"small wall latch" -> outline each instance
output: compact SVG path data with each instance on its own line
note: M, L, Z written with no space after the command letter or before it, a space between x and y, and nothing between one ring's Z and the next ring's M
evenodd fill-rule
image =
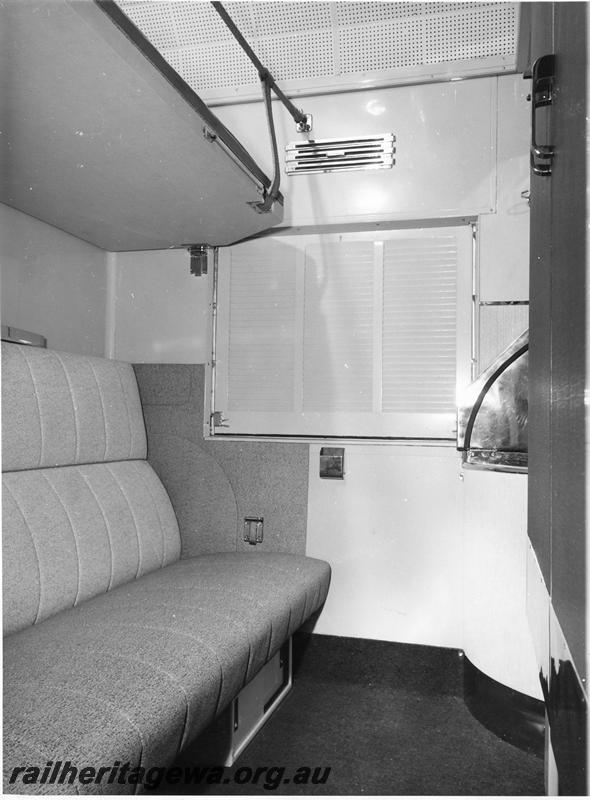
M251 545L255 545L263 541L263 517L244 517L244 527L243 540Z
M228 419L223 417L223 413L220 411L213 411L210 416L210 420L212 427L216 428L221 427L229 427L228 423L229 421Z
M342 480L344 477L344 455L345 451L343 447L322 447L320 450L320 461L319 478L338 479Z
M199 277L207 274L208 268L208 255L210 248L207 244L200 244L198 245L192 245L187 248L190 255L190 273L194 276Z

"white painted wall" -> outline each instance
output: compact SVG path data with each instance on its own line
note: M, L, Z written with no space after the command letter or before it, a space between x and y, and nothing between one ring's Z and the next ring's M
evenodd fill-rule
M462 470L459 454L451 447L356 445L346 445L344 481L319 479L319 445L310 446L310 458L307 555L328 560L333 568L331 591L314 629L317 633L462 648L473 664L492 678L530 696L541 698L536 660L526 612L527 584L527 476Z
M106 279L104 251L10 207L0 203L1 318L3 323L45 335L49 347L64 351L95 355L104 355Z
M533 697L542 698L534 647L527 616L527 476L464 469L463 501L463 648L473 664L493 679Z
M209 324L209 284L206 276L196 277L190 274L190 258L187 249L160 251L115 253L109 273L109 297L112 305L107 335L111 357L138 363L205 363L208 359L207 347Z
M281 189L286 199L283 225L302 225L452 216L492 212L495 207L496 108L497 78L483 78L470 81L379 89L332 95L300 98L302 109L313 116L313 130L310 135L297 134L293 120L280 103L273 102L274 115L281 165ZM283 170L284 148L287 143L312 138L340 138L382 133L393 132L396 136L396 165L391 169L308 175L287 176ZM262 103L216 107L215 113L243 142L256 160L271 174L272 161L264 107Z
M319 444L310 447L307 555L328 560L333 569L332 582L325 606L314 629L318 633L460 648L463 642L461 489L459 457L452 447L419 447L392 445L354 445L346 445L344 480L319 479Z
M481 215L479 232L480 284L480 299L486 301L515 300L527 300L529 295L528 281L530 209L527 200L520 195L529 189L530 182L528 152L530 137L530 103L525 100L530 90L530 81L526 81L519 75L498 78L497 140L497 201L496 214Z

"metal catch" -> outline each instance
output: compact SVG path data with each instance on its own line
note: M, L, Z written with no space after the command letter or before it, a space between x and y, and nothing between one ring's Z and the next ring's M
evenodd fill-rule
M546 55L537 59L533 65L532 72L531 111L532 113L530 159L533 174L541 176L550 176L552 172L552 163L555 152L553 145L545 144L539 144L537 140L537 109L552 105L553 99L553 87L555 67L555 55Z
M243 540L252 545L260 544L263 540L263 517L244 517L244 527Z

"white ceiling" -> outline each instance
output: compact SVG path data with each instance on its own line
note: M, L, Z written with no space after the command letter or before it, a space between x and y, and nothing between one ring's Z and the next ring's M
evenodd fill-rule
M270 2L226 2L224 6L260 59L289 94L305 94L414 81L436 80L514 70L518 22L518 3L482 2ZM118 0L121 8L191 87L209 104L259 98L260 92L257 72L210 3L199 0Z

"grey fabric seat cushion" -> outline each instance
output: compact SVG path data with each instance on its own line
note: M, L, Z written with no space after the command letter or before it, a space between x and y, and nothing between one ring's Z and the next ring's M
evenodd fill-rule
M4 639L4 759L5 781L15 767L59 760L96 767L126 761L146 767L167 765L182 746L198 734L303 622L323 604L329 587L330 568L324 561L283 554L229 554L209 555L176 562L10 636ZM124 786L75 786L79 792L120 791ZM72 785L52 786L51 791L73 792ZM10 787L11 792L27 790L27 786Z
M2 477L3 561L3 629L5 634L12 633L108 590L178 560L180 553L180 539L176 517L164 488L149 464L143 460L126 461L4 473Z
M10 471L146 458L147 446L145 429L138 390L132 366L128 363L2 342L2 470Z

